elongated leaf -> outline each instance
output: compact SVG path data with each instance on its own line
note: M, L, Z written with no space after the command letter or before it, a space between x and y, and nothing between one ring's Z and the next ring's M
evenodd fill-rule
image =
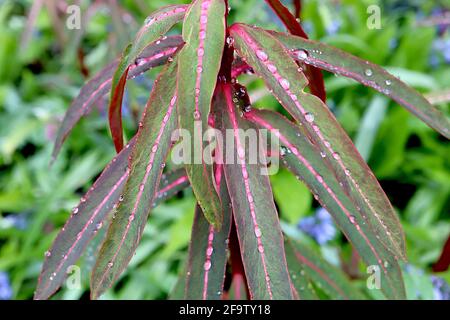
M164 163L171 145L171 136L176 126L176 117L175 106L177 98L176 93L176 63L171 63L158 79L147 104L132 153L130 164L130 175L116 211L105 241L99 254L91 279L91 296L96 298L112 285L126 267L133 255L139 242L157 193L156 187L160 181Z
M198 205L196 208L189 251L185 290L185 299L192 299L214 300L222 298L227 258L228 240L230 232L232 218L231 205L225 180L221 171L218 176L220 181L215 181L220 187L220 194L223 206L224 218L222 227L220 231L215 231L214 226L209 223ZM222 171L222 168L217 169Z
M303 73L299 72L295 63L281 43L268 33L262 30L239 24L231 27L231 34L235 40L235 45L238 51L264 80L286 110L300 123L299 130L315 144L324 155L324 159L333 169L342 186L360 209L365 220L375 231L380 241L399 258L405 258L405 249L404 236L397 216L375 177L354 146L351 140L324 103L314 96L303 91L308 81Z
M279 137L282 149L283 160L288 168L298 177L302 179L324 207L331 213L338 225L347 237L355 246L364 260L369 265L377 265L380 271L384 271L385 280L382 287L388 297L397 298L402 298L403 293L402 276L396 258L384 246L380 241L377 234L370 225L365 222L364 213L360 212L355 204L342 187L340 182L334 174L333 170L328 164L321 150L311 143L308 137L303 134L298 126L273 111L252 110L245 113L245 118Z
M291 34L303 38L308 39L308 35L306 33L303 29L300 22L296 18L281 2L280 0L266 0L266 1L284 24ZM311 92L325 102L326 100L326 94L323 76L320 69L307 65L305 69L305 74L309 81L309 85L311 89Z
M127 160L131 153L132 148L128 147L121 152L110 162L101 175L96 181L91 189L81 200L78 206L72 210L72 215L56 238L51 248L46 254L46 259L43 266L34 298L39 300L48 298L59 288L66 277L66 271L69 266L75 264L88 243L96 233L102 226L106 216L112 209L122 191L129 173Z
M75 99L66 113L63 121L58 131L51 159L55 160L65 140L79 120L90 112L94 104L101 98L110 91L112 83L112 78L119 63L118 60L111 63L103 69L89 81L84 85L79 94ZM137 60L138 63L131 66L129 71L128 78L133 78L142 73L147 71L152 68L165 64L176 52L183 44L181 36L170 36L158 43L153 43L145 48Z
M183 18L187 8L187 5L176 5L162 8L151 15L145 20L144 24L138 32L134 42L125 49L120 60L112 81L110 104L109 105L109 123L114 144L118 152L123 148L123 139L122 116L121 117L123 95L128 73L132 65L139 64L139 57L146 47L150 44L157 43L159 38L169 31L173 26Z
M220 230L222 220L221 204L213 180L211 155L203 153L208 141L203 141L203 136L208 126L208 121L212 97L216 84L225 42L225 2L221 0L195 0L186 14L183 29L183 38L186 43L179 55L178 84L179 98L178 102L179 122L181 128L189 131L191 136L191 143L194 147L194 156L187 160L186 168L194 193L208 221Z
M323 69L336 74L351 78L361 83L378 91L394 100L444 136L450 140L450 120L438 109L434 106L421 94L382 68L377 65L361 59L343 51L328 45L314 41L281 33L272 32L291 52L294 58L307 64L313 66Z
M243 274L237 273L232 276L232 280L230 288L228 292L228 299L231 300L248 300L245 281L244 276Z
M323 259L320 255L301 243L292 240L287 243L286 248L286 255L292 259L288 263L296 264L300 270L299 278L308 277L333 300L339 299L350 300L360 300L365 298L352 284L343 272Z
M169 199L174 196L179 192L189 186L189 182L188 178L184 169L179 169L162 175L160 184L159 189L154 201L154 206L155 206Z
M310 279L306 273L304 265L299 262L292 249L289 243L286 243L285 248L286 257L288 265L290 275L293 286L298 299L301 300L317 300L318 298L316 293L313 287Z
M231 86L227 84L220 84L216 92L215 109L217 125L224 137L229 136L226 131L233 133L232 139L224 139L227 158L224 165L226 181L230 194L242 256L250 293L252 299L293 299L292 292L289 285L290 280L285 257L283 239L268 177L264 161L249 161L255 155L250 153L250 143L245 143L245 131L251 129L249 134L257 132L250 124L239 116L233 101L233 94ZM229 151L237 149L232 159L228 157ZM265 157L261 153L259 157Z

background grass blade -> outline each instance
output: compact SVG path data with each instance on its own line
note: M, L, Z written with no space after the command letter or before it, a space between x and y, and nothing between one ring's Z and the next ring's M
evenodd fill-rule
M287 51L278 40L263 30L243 25L233 25L231 33L235 39L235 44L238 51L264 80L274 95L300 125L299 129L324 154L324 159L334 170L335 174L342 186L361 211L366 223L371 226L378 236L379 240L399 259L405 259L405 245L403 232L398 217L375 177L356 149L351 140L325 104L314 96L303 91L308 81L303 73L299 70Z
M238 150L233 154L234 160L227 158L224 166L227 185L230 192L237 232L241 249L242 257L250 294L252 299L293 299L290 285L285 285L290 283L286 260L284 253L284 242L279 223L277 211L274 203L266 166L262 163L250 164L249 159L250 153L249 144L245 142L245 137L241 130L246 130L253 127L249 123L240 117L233 101L233 94L231 85L223 84L218 88L214 108L217 124L225 138L227 129L232 131L234 140L226 139L224 150Z
M307 64L313 66L326 70L335 74L351 78L361 83L366 86L370 87L391 98L399 104L403 106L413 114L419 118L429 126L437 131L448 139L450 139L450 120L439 109L434 106L421 94L379 66L328 45L314 41L291 36L281 33L270 32L274 35L291 51L294 58Z
M159 184L165 161L171 145L171 136L176 126L176 67L176 63L172 63L161 75L155 85L146 107L133 150L130 163L130 175L116 211L105 241L99 254L91 279L91 294L93 298L97 297L113 284L128 264L134 253L139 242L157 192L156 188Z
M178 84L179 99L178 103L179 121L180 127L189 131L191 135L191 145L195 146L195 153L193 159L189 159L186 169L194 192L200 206L208 221L213 224L216 228L220 228L222 220L221 204L213 180L212 168L209 155L204 155L204 149L206 144L203 140L203 135L207 129L212 97L216 84L225 42L225 2L221 0L194 0L186 15L183 27L183 38L186 43L179 55Z

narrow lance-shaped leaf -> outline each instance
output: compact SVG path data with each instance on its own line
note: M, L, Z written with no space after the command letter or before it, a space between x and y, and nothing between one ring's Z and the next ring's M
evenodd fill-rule
M171 147L171 136L176 126L176 63L174 62L162 73L153 89L140 124L130 161L130 175L126 183L123 194L120 199L105 241L99 254L91 279L91 294L94 299L110 287L127 266L133 255L139 242L157 193L156 186L159 185L165 161Z
M68 267L76 263L88 243L99 229L101 228L107 215L112 209L122 191L129 173L127 160L131 152L131 148L127 146L111 161L86 195L82 197L78 206L73 209L72 215L56 238L50 250L45 253L46 258L40 276L34 299L47 299L60 287L66 277L66 271Z
M284 6L280 0L266 0L266 1L277 15L292 35L298 36L302 38L308 39L308 35L306 33L303 29L299 20ZM309 85L311 89L311 92L325 102L326 100L326 95L325 86L321 70L313 66L306 66L305 74L309 81Z
M245 113L245 118L270 132L278 137L282 146L281 154L286 165L297 177L301 178L323 206L330 212L338 225L350 241L354 244L361 256L367 264L376 266L383 274L384 280L381 287L389 298L403 298L404 290L402 283L402 276L396 258L384 246L370 225L366 223L363 215L352 200L343 189L339 181L323 156L323 152L304 135L298 126L277 113L265 110L252 110Z
M214 226L209 223L198 205L196 206L189 251L185 290L185 299L191 299L214 300L222 298L224 281L227 262L228 241L232 219L231 204L221 166L217 168L216 183L219 185L224 215L223 225L220 231L215 231Z
M300 278L307 277L313 281L315 285L325 292L331 299L358 300L364 299L364 297L352 284L343 272L323 259L320 255L311 249L297 241L292 240L286 243L286 254L292 261L288 260L289 265L296 264L300 268L303 273L296 275ZM299 294L303 291L300 289Z
M220 228L222 219L221 205L213 179L212 162L211 155L204 151L208 142L203 140L204 133L208 128L208 119L210 111L211 101L216 84L225 42L225 2L221 0L195 0L191 5L185 17L183 28L183 38L186 43L179 54L178 85L179 98L178 102L179 122L181 128L189 131L191 138L191 144L194 148L193 158L187 159L186 168L194 193L203 212L208 221L213 224L216 228Z
M324 159L332 167L342 186L351 197L361 211L366 223L373 228L381 242L399 258L405 258L405 249L404 236L397 216L375 177L356 149L351 140L328 108L320 99L303 91L308 81L303 73L299 70L288 52L278 40L263 30L239 24L231 27L231 34L234 38L236 48L240 54L264 80L267 86L272 90L274 95L300 125L298 129L314 143L324 155Z
M51 159L55 160L65 140L79 120L90 112L94 104L101 98L111 90L112 78L118 65L118 60L111 63L99 72L90 80L84 85L79 94L75 99L66 113L57 134ZM147 71L152 68L165 64L176 52L183 44L181 36L170 36L158 43L153 43L145 48L137 60L138 63L131 66L128 75L128 79L133 78Z
M328 45L314 41L288 35L281 33L272 32L291 52L294 58L305 63L328 71L336 74L351 78L365 85L370 87L391 98L404 107L423 121L429 126L434 129L450 140L450 120L439 109L434 106L421 94L407 85L399 79L377 65L361 59L343 51Z
M299 263L294 253L290 247L289 243L285 243L285 250L288 267L292 283L292 285L299 300L315 300L319 299L313 287L312 283L310 279L305 272L305 269L303 265Z
M233 93L230 84L220 84L215 96L214 109L217 126L221 131L225 141L226 158L224 162L225 176L231 200L244 267L250 293L252 299L293 299L290 282L284 250L284 242L280 227L277 211L274 203L265 160L263 150L255 150L255 141L246 144L246 135L257 139L256 129L238 115L238 111L233 101ZM234 151L230 156L230 150ZM258 160L253 159L256 155Z
M111 95L109 107L109 123L114 144L118 152L123 148L123 137L122 118L121 114L123 95L128 73L132 65L139 64L139 58L145 47L152 43L158 44L159 38L166 33L178 22L183 18L187 8L187 5L176 5L162 8L151 15L145 20L144 24L138 32L134 42L125 49L120 60L112 81Z

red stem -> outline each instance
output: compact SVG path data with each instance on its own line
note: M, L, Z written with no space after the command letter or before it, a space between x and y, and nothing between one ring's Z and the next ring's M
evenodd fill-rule
M439 259L433 266L432 268L434 272L444 272L448 270L450 265L450 235L443 248L443 250Z
M231 230L230 235L230 240L229 244L231 264L232 274L232 287L234 280L240 277L244 280L245 287L246 289L247 297L250 297L247 281L243 264L241 254L238 237L237 235L235 223L234 218L233 218Z
M293 2L295 10L295 17L300 18L302 10L302 4L301 0L293 0Z

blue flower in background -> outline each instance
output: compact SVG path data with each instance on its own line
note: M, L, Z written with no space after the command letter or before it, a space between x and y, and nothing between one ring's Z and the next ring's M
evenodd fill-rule
M337 20L332 20L328 25L327 23L326 29L326 33L329 35L335 35L340 30L341 26L341 21Z
M443 279L439 277L435 276L431 276L431 280L434 288L434 296L435 300L450 300L450 285Z
M17 229L21 230L25 230L28 224L27 217L27 215L23 213L21 214L12 214L5 217L4 220L9 226L14 227Z
M8 275L6 272L0 272L0 300L9 300L11 299L13 294Z
M331 240L335 237L336 233L336 229L333 222L332 218L326 209L322 208L316 209L315 215L303 218L302 218L298 224L298 228L310 236L315 239L318 244L324 244Z

